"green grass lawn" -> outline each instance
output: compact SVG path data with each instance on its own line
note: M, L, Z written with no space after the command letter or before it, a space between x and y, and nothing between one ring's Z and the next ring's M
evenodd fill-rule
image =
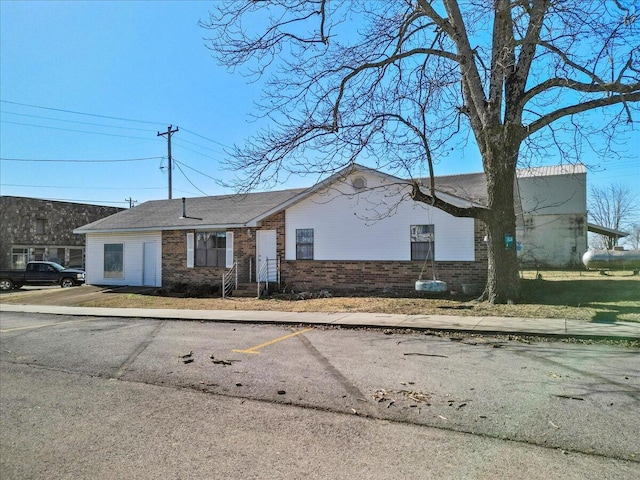
M609 322L620 320L640 321L640 276L634 275L630 272L611 272L606 275L602 275L596 271L545 271L539 272L540 278L536 278L537 272L525 270L522 274L522 287L523 297L520 303L532 306L537 305L550 309L555 307L562 308L582 309L591 311L590 320Z

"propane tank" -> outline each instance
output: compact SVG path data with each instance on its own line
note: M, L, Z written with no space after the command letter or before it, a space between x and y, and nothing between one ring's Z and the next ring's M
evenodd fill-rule
M587 269L614 270L629 270L636 271L640 270L640 250L589 250L583 255L582 259L583 263Z

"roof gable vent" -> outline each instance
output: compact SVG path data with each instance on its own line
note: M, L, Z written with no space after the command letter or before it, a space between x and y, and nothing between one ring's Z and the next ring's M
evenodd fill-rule
M352 179L352 185L355 190L362 190L366 188L366 181L364 177L359 176Z

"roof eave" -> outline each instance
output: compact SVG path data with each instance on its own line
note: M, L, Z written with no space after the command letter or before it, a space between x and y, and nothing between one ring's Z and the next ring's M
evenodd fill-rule
M218 224L196 225L149 227L125 228L86 229L81 228L73 230L73 234L89 234L122 233L149 232L185 230L224 230L234 228L244 228L257 225L251 225L249 221L248 223L236 224Z
M587 223L588 231L594 233L611 237L615 237L620 238L625 237L630 235L630 233L625 232L617 230L591 223Z

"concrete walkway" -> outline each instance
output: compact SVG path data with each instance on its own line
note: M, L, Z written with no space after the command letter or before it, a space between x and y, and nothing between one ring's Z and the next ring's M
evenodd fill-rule
M36 305L20 305L0 304L0 312L19 312L85 316L196 320L228 322L329 325L356 327L405 328L428 330L455 331L489 334L509 334L596 338L640 339L640 323L628 322L613 322L609 323L587 322L578 320L502 317L478 317L464 316L352 313L290 312L266 311L149 309L131 308L76 307Z

